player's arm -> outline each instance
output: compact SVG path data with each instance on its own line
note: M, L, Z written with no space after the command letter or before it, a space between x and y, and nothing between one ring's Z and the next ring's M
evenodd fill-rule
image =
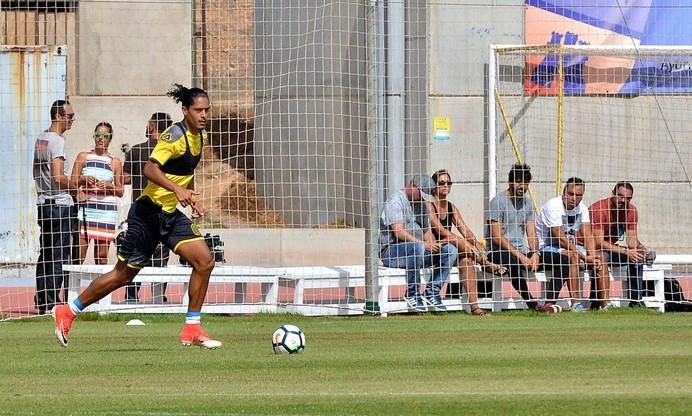
M193 198L193 201L191 205L192 209L192 217L197 218L204 215L205 209L203 205L203 201L202 198ZM188 185L188 189L195 191L195 178L194 175Z
M160 165L155 160L148 160L145 165L143 171L144 176L150 181L159 186L175 194L177 199L184 208L196 201L196 195L200 195L192 189L184 188L174 182L167 177L162 170Z

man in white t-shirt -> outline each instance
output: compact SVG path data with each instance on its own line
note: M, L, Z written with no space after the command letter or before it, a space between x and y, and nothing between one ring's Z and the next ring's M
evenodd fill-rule
M573 177L567 180L561 197L553 198L543 205L536 220L536 229L543 268L552 271L553 277L548 283L546 289L546 297L549 302L555 301L564 283L566 277L574 311L585 311L586 307L577 301L580 297L579 278L580 261L597 276L596 282L599 295L599 305L592 305L598 307L606 307L608 303L609 279L603 262L601 253L596 250L592 233L588 208L582 201L586 184L581 178Z

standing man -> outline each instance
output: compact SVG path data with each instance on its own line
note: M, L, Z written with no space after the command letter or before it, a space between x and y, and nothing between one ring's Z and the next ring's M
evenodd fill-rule
M203 215L205 211L194 187L194 170L200 161L204 144L208 140L205 127L210 111L210 101L206 92L198 88L186 88L178 83L166 94L182 105L183 120L165 130L142 171L149 181L140 198L132 204L128 214L128 231L118 250L118 261L113 270L97 278L73 301L66 305L58 305L52 310L55 321L55 335L62 346L67 347L68 335L75 317L85 308L115 290L128 284L149 261L160 241L188 261L193 268L189 282L189 303L184 326L179 338L183 346L196 345L206 348L219 348L222 343L209 337L201 326L201 311L214 265L213 256L196 226L177 207L178 202L184 207L191 206L193 218Z
M134 145L126 155L124 167L125 184L132 184L132 202L136 201L141 195L147 184L147 180L143 172L144 167L156 145L160 134L164 131L172 124L172 120L169 114L161 112L157 112L152 114L147 124L146 134L147 140L138 144ZM150 265L154 267L166 267L168 263L170 250L163 244L159 243L150 261ZM152 283L152 295L154 303L166 303L167 301L165 294L166 287L166 283ZM141 283L132 283L126 286L126 302L131 303L137 303Z
M580 262L590 269L592 274L596 276L597 289L599 294L600 304L593 306L607 307L609 294L609 277L600 252L596 250L591 228L589 212L586 206L582 201L585 189L585 183L581 178L573 177L567 180L562 196L551 199L542 207L535 222L543 266L553 271L553 278L547 283L546 296L549 302L555 302L566 277L570 294L572 311L581 312L585 311L587 307L578 302L580 295L580 285L579 280ZM580 233L583 237L583 245L578 245L578 237Z
M589 207L593 232L596 248L602 250L606 260L610 265L621 266L628 266L628 284L629 292L626 297L630 300L629 306L636 307L641 305L643 279L643 265L647 260L647 256L652 262L655 257L655 253L642 245L638 238L637 230L638 214L636 207L630 202L633 196L633 185L628 182L618 182L613 189L611 196L596 202ZM625 245L616 244L624 238Z
M40 251L36 268L36 286L35 305L39 314L46 314L56 305L61 303L60 292L67 277L62 268L63 264L69 263L72 242L73 210L74 201L69 191L72 189L67 170L64 132L70 129L75 118L75 112L67 100L56 100L50 107L51 126L36 139L33 164L33 175L37 192L38 224L40 228Z
M543 307L535 301L528 288L526 277L527 272L535 272L539 265L538 242L535 225L533 203L527 192L532 178L530 167L525 164L515 164L511 169L508 176L508 189L497 194L490 202L486 239L489 243L488 259L492 262L506 267L514 288L524 300L528 308L534 310L544 311ZM553 311L552 307L545 311Z
M379 236L380 256L385 267L406 268L407 286L405 298L409 312L426 312L426 304L438 312L446 309L441 300L440 292L449 275L451 269L454 265L458 255L455 245L438 243L431 230L429 214L423 201L423 197L430 198L436 184L429 175L415 175L404 189L392 193L385 203L380 216L380 232ZM421 269L433 266L431 281L426 285L425 297L421 297L419 289Z

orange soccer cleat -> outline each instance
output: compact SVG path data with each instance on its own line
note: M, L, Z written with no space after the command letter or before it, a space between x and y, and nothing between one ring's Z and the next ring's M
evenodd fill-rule
M183 346L188 346L195 345L209 349L214 349L222 346L222 342L210 338L207 333L203 330L199 324L185 324L183 330L180 335L180 341Z
M60 345L67 348L68 342L68 335L75 317L74 313L70 309L68 305L57 305L51 310L51 314L55 322L55 335Z

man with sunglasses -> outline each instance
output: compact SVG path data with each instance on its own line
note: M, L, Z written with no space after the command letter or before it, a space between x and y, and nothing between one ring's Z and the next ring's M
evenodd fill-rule
M51 124L49 128L38 136L35 143L33 166L33 173L37 194L38 223L40 230L40 250L36 268L36 285L35 306L39 314L46 314L56 305L61 303L60 292L67 277L62 268L63 264L69 263L72 241L73 208L74 202L70 192L76 190L71 184L67 170L64 132L70 129L75 118L74 110L67 100L55 100L50 108Z
M629 306L634 307L641 306L643 266L645 262L652 263L655 258L655 253L642 245L638 238L637 230L638 214L636 207L630 203L633 195L633 186L630 182L621 181L616 184L612 191L612 195L592 204L589 209L596 248L602 250L608 264L612 266L628 266L628 276L627 280L629 292L626 297L630 300Z

